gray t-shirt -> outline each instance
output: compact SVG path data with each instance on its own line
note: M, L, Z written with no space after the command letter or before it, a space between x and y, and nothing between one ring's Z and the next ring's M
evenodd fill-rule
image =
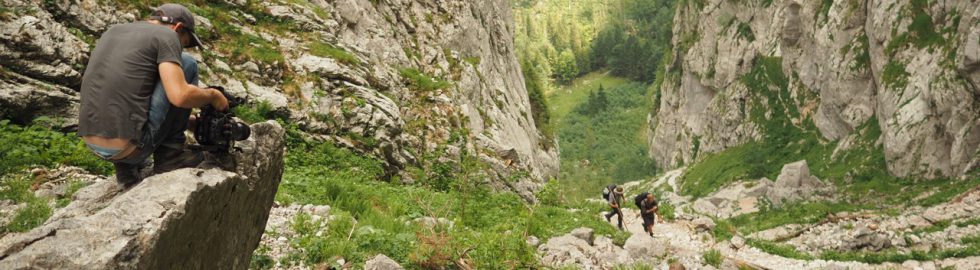
M177 33L166 26L153 24L146 22L136 22L112 26L100 38L90 58L82 80L81 95L81 106L79 116L79 136L94 135L109 138L117 138L139 140L142 134L141 129L147 120L151 97L156 85L160 80L158 65L165 62L172 62L180 65L182 48Z

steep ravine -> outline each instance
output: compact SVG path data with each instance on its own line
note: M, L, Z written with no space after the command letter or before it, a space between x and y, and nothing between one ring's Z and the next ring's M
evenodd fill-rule
M193 53L200 59L203 84L223 85L236 95L248 97L254 106L267 103L271 113L321 139L344 145L384 160L388 176L409 183L420 177L405 170L444 160L459 160L461 155L472 155L486 165L486 182L502 190L512 190L531 200L542 180L558 173L557 149L547 147L533 120L520 68L514 55L510 7L507 1L316 0L312 1L217 1L203 5L187 4L197 13L202 38L206 40L207 48ZM149 6L129 1L75 1L3 0L0 18L0 117L25 125L42 114L68 120L64 125L70 131L77 109L80 80L90 49L100 34L112 24L139 20L161 1L151 1Z
M882 147L889 172L897 177L936 178L958 178L976 174L980 164L980 87L980 12L975 1L864 0L856 1L799 1L795 0L751 1L704 0L681 2L674 19L673 60L666 64L659 105L650 119L650 154L661 166L669 168L692 163L700 155L717 152L773 134L772 120L786 115L795 128L818 132L824 141L839 143L835 152L852 148L863 124L874 123L882 132L876 143ZM765 77L772 94L763 93L750 77L766 63L779 68L786 78Z

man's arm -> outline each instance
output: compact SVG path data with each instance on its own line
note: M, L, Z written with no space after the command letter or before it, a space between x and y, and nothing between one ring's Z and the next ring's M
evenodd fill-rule
M171 62L159 63L159 69L161 80L165 90L168 100L177 107L190 109L204 106L209 104L221 111L227 110L228 106L228 101L220 91L213 89L203 89L193 85L186 83L183 71L178 64Z

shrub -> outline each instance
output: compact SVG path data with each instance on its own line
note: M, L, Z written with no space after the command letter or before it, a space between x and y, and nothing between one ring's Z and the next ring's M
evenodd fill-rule
M343 49L339 48L327 43L317 41L310 44L309 47L310 47L309 52L313 55L321 57L325 57L334 59L342 63L350 65L359 65L361 62L357 57Z
M419 70L414 68L403 68L399 70L401 76L407 80L409 85L412 86L415 90L427 92L439 90L447 88L452 85L444 79L432 77L423 73Z
M46 166L51 167L61 164L77 166L94 173L106 175L113 171L111 164L102 160L90 152L81 140L74 134L59 132L46 127L40 122L49 121L44 118L39 118L33 126L23 127L12 124L7 120L0 120L0 146L0 175L7 174L33 166Z
M706 264L711 265L715 267L719 267L721 264L723 260L722 255L718 250L712 249L707 251L701 256Z

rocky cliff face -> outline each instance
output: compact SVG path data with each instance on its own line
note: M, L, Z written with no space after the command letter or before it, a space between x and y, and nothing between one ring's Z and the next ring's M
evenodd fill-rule
M284 129L274 122L252 124L252 138L237 145L243 150L234 154L234 173L218 169L184 169L150 177L132 188L124 189L113 180L101 180L79 191L71 204L55 213L45 224L29 232L7 235L0 239L0 268L13 269L248 269L253 249L258 246L283 172Z
M245 96L317 137L375 155L386 162L389 174L410 182L414 176L405 172L407 168L424 166L426 162L451 162L466 154L488 163L488 183L529 196L537 181L558 173L557 149L547 147L535 125L520 69L513 52L511 8L507 1L314 0L310 1L257 1L227 0L191 7L199 16L200 34L209 46L195 55L201 60L203 81L207 84L226 86L234 95ZM67 118L69 128L77 107L77 91L88 53L100 33L113 24L138 20L151 8L128 1L61 1L3 0L0 17L0 117L25 123L42 114ZM532 176L517 182L502 180L526 173Z
M854 138L863 124L877 125L881 132L878 142L883 148L889 171L895 175L927 178L958 177L976 171L980 165L980 57L980 12L976 0L948 1L897 0L807 1L787 0L765 1L682 1L674 20L673 61L667 64L659 106L651 118L650 153L662 166L671 167L692 162L699 153L717 152L764 136L767 132L764 122L780 115L788 116L791 123L799 128L817 130L825 140L845 142ZM846 148L849 144L841 143L838 148Z

